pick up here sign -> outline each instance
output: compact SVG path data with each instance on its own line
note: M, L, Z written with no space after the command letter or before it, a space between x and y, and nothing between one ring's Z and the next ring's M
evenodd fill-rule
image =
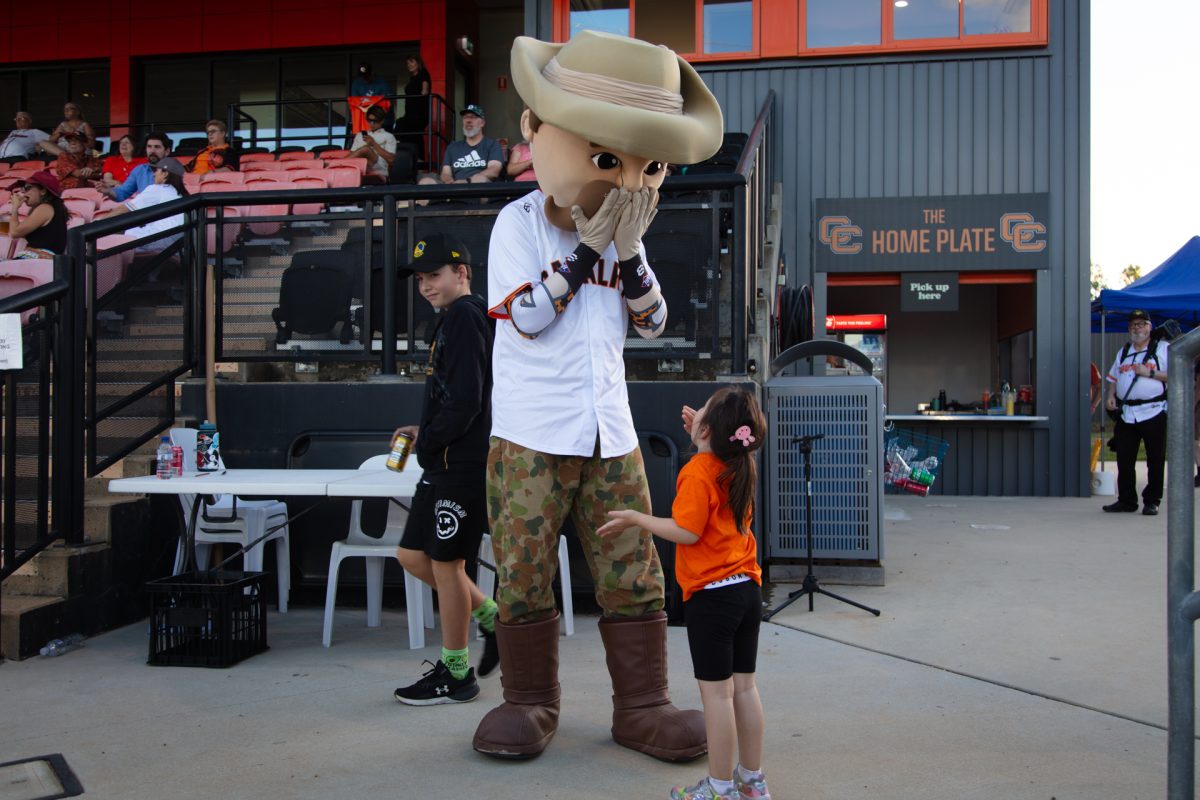
M898 271L907 269L964 271L1049 269L1049 254L1048 193L975 196L878 199L816 199L813 237L815 270L830 272Z
M945 272L931 273L902 273L900 282L901 294L901 310L905 312L944 311L958 311L959 282L957 273Z

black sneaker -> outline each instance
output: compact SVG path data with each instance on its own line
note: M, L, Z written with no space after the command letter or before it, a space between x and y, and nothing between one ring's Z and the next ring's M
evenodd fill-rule
M1146 502L1148 503L1144 503L1142 511L1143 515L1154 516L1159 514L1159 504Z
M1118 501L1111 504L1103 506L1103 511L1111 513L1129 513L1136 512L1139 507L1135 504L1128 504Z
M422 678L410 686L397 688L394 693L395 699L409 705L429 705L471 702L479 695L480 689L473 669L469 669L466 675L461 679L455 679L445 664L439 659Z
M495 631L489 632L481 630L484 637L484 648L477 669L477 674L479 678L486 678L492 675L499 664L499 655Z

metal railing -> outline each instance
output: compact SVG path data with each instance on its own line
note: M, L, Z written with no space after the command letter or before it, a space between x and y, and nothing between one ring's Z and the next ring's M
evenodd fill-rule
M61 513L70 504L60 475L51 471L52 452L57 458L67 441L63 428L52 425L52 421L66 419L65 399L72 389L58 368L71 353L65 351L63 335L70 325L62 316L71 292L63 273L68 263L61 257L56 260L54 281L0 301L0 314L37 313L21 329L22 368L2 370L2 398L3 428L0 432L0 489L3 493L3 509L0 520L0 583L60 536L72 542L69 514Z
M332 98L317 98L247 101L229 104L227 122L231 138L236 135L248 147L267 146L277 149L285 145L294 144L310 147L317 144L346 146L354 136L350 131L350 115L346 96ZM438 164L455 130L453 110L441 95L430 94L422 96L427 104L426 113L427 125L420 137L425 160L432 164ZM289 109L294 115L301 109L311 109L312 121L322 120L316 124L295 124L287 119ZM394 109L412 96L399 94L386 96ZM275 121L272 126L257 117L269 117ZM400 140L405 134L397 133Z
M1172 800L1190 800L1195 794L1195 633L1194 624L1200 617L1200 592L1195 592L1195 501L1192 466L1193 460L1192 446L1196 436L1193 410L1196 400L1193 374L1196 360L1200 355L1200 327L1173 341L1169 350L1168 415L1167 458L1169 469L1167 488L1168 579L1168 684L1169 706L1168 742L1168 797Z

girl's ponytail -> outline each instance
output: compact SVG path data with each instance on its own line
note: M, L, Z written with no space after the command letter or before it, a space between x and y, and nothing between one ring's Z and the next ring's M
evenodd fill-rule
M754 396L744 389L729 387L718 390L709 403L702 422L711 430L710 443L713 453L724 462L725 466L717 481L727 491L729 506L739 533L747 535L752 514L757 475L755 453L763 444L766 434L765 418Z

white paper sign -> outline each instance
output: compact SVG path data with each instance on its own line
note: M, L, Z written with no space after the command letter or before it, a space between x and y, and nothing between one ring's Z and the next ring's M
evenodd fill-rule
M16 313L0 314L0 370L15 369L22 369L23 363L21 320L21 315Z

